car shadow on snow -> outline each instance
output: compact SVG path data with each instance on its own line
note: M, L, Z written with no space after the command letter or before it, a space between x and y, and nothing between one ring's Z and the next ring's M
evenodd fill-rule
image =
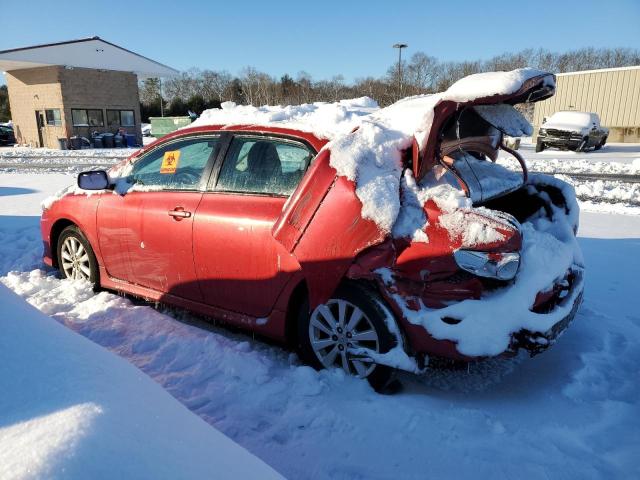
M39 191L37 190L28 188L16 187L8 187L0 186L0 197L22 195L36 193Z

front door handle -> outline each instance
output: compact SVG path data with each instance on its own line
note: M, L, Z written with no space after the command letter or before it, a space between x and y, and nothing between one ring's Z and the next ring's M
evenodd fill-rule
M181 220L184 218L188 218L191 216L191 212L187 211L185 211L183 207L175 207L175 209L173 210L168 211L168 215L172 216L176 220Z

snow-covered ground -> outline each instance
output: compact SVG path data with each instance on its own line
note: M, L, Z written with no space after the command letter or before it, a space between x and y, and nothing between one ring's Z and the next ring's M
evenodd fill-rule
M620 143L608 144L599 151L578 152L549 149L536 153L530 138L523 138L519 151L525 160L530 171L556 174L557 177L573 185L583 210L636 215L640 214L640 184L624 180L624 176L640 177L640 144L630 144ZM506 160L506 166L516 167L518 163L513 160ZM499 161L504 162L507 155L502 154ZM588 178L571 176L573 174L588 176ZM614 175L616 178L606 178L605 175Z
M127 157L139 149L135 148L92 149L70 150L65 150L42 148L37 148L13 146L0 147L0 158L4 163L12 160L18 162L25 161L46 160L53 162L58 159L63 159L71 162L77 157L86 158L91 157L97 159L118 157L123 158Z
M74 177L56 174L29 175L0 173L0 281L33 305L62 324L128 360L150 376L189 409L289 478L560 478L632 478L640 476L640 414L640 318L636 279L640 266L640 217L582 212L580 240L587 266L585 301L574 323L553 348L534 359L495 360L471 365L468 371L430 370L424 377L403 376L404 391L391 397L375 394L364 381L345 377L340 370L317 372L299 364L294 355L244 334L215 327L188 313L150 306L106 292L95 294L83 284L60 280L40 263L39 202ZM0 434L9 422L0 408Z
M152 380L130 364L59 324L30 305L0 284L0 429L0 477L4 480L31 478L228 478L281 478L278 474L254 456L189 411Z

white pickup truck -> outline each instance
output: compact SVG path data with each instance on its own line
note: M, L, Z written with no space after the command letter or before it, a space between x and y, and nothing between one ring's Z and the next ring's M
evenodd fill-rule
M599 116L595 113L572 111L559 111L543 121L538 133L536 144L536 153L548 147L553 147L578 151L585 151L590 148L598 150L605 145L609 132L607 128L601 126Z

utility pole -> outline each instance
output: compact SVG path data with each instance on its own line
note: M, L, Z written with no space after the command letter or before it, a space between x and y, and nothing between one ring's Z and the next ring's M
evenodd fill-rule
M160 103L161 117L164 117L163 103L162 90L162 78L160 77L158 78L159 82L159 91Z
M399 94L399 98L402 98L402 86L403 88L402 79L402 72L401 53L403 48L407 48L408 46L407 44L399 43L393 45L393 48L397 48L398 50L399 55L398 60L398 74Z

